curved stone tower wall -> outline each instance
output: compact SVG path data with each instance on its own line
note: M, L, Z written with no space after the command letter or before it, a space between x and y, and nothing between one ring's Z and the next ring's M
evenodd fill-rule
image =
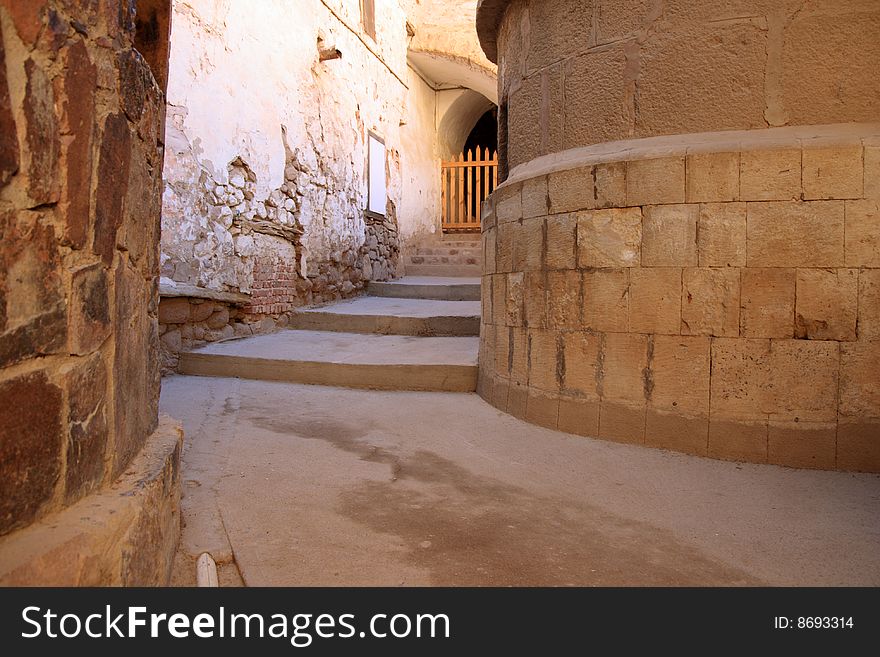
M880 4L873 2L797 3L759 1L706 3L545 0L483 0L477 15L483 46L499 62L501 102L508 114L510 176L484 215L485 270L480 393L494 406L534 423L569 432L725 459L817 468L880 471L880 123L880 78L873 74L880 66Z

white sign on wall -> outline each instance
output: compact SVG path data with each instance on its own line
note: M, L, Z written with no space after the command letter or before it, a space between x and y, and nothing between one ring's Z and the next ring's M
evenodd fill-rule
M369 133L368 176L369 187L368 192L368 211L385 216L387 199L386 166L386 150L384 141L374 134Z

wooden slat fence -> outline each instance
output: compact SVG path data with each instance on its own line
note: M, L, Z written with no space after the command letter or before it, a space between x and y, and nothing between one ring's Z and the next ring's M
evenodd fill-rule
M480 232L481 205L497 186L498 166L497 152L491 154L488 148L478 150L471 150L456 157L451 161L443 161L441 168L441 207L443 232Z

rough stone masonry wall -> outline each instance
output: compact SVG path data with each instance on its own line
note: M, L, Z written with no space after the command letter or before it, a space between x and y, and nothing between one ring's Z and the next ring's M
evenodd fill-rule
M508 98L511 177L496 193L484 221L485 264L480 393L492 404L528 421L574 433L728 459L816 468L880 472L880 126L866 122L880 117L880 83L872 72L880 58L877 3L743 3L483 2L483 11L494 8L496 21L483 14L483 42L500 55L502 97ZM590 36L584 41L574 38L576 29Z
M0 1L0 401L0 583L155 584L167 581L179 529L177 467L180 433L167 422L159 426L157 408L159 392L157 296L163 94L145 60L135 49L135 2ZM106 503L121 512L105 518Z
M231 307L228 327L206 331L194 321L178 336L176 325L162 328L165 363L173 362L179 343L185 350L229 333L242 334L286 322L286 314L300 307L360 294L368 280L386 280L402 274L401 240L427 232L435 219L423 205L401 218L403 195L420 196L423 189L439 188L434 155L434 106L411 101L433 91L406 67L406 17L398 1L377 3L375 40L361 26L359 3L351 0L310 1L295 9L285 0L245 3L228 0L175 0L169 95L161 271L163 278L210 291L251 295L251 301L238 312ZM367 139L369 130L381 135L387 146L388 201L384 218L367 217ZM427 143L421 151L403 154L405 132L409 140ZM341 58L320 61L321 51L341 51Z

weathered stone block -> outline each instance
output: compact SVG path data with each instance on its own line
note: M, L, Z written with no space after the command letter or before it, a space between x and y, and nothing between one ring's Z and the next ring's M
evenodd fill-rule
M585 167L552 173L549 178L550 213L561 213L595 209L622 207L626 206L626 162L604 163L589 167Z
M598 164L594 167L593 172L595 189L594 194L596 202L596 208L610 208L626 206L626 162L619 161Z
M773 407L773 390L770 372L770 340L758 340L735 338L712 338L711 414L713 418L717 415L726 419L763 420Z
M646 387L648 383L648 336L636 334L620 334L610 333L605 335L601 385L602 400L637 402L644 404L646 397Z
M735 337L739 335L740 325L740 268L687 268L683 270L682 283L681 314L681 333L685 335L705 335Z
M709 408L710 356L710 339L705 337L667 336L658 335L654 337L652 359L650 365L651 394L649 404L651 408L666 413L675 413L692 416L698 415L708 417Z
M844 261L844 201L815 201L807 202L748 203L747 228L747 263L749 267L841 267ZM808 234L811 239L803 239Z
M550 395L534 390L529 390L527 400L525 420L536 425L552 429L557 429L559 410L559 398L555 395Z
M548 182L550 205L550 212L554 214L561 213L567 213L596 208L597 204L595 196L594 167L584 167L551 173Z
M880 420L868 420L861 422L841 422L838 427L837 438L837 468L844 470L871 472L875 473L880 472Z
M664 205L645 207L644 214L641 255L641 263L643 267L692 267L697 265L697 224L699 216L699 205Z
M523 220L521 224L513 224L516 228L514 242L513 271L532 271L542 269L544 249L544 239L545 221L543 217Z
M38 213L21 212L0 214L0 366L7 366L36 356L52 354L64 350L66 341L67 310L61 284L61 260L53 227L42 224L42 217Z
M216 309L206 321L208 328L215 330L220 330L229 324L230 318L229 309L221 306L219 307L215 306Z
M524 300L523 315L526 326L534 328L542 328L547 326L547 297L546 293L547 279L547 273L538 271L539 272L527 272L524 279Z
M633 206L663 204L679 204L685 202L685 157L670 157L663 158L627 161L626 180L626 191L627 205Z
M480 297L481 309L480 314L481 320L481 324L485 325L494 323L493 304L493 293L492 276L483 276L480 288Z
M642 223L641 210L637 208L598 210L578 214L577 240L578 246L578 263L580 267L633 267L639 265L642 236Z
M800 125L842 122L856 122L876 120L878 85L871 73L880 67L880 55L877 51L875 35L880 31L880 18L873 3L834 4L836 11L817 11L793 13L791 22L786 25L783 52L782 100L789 124Z
M523 182L521 191L522 215L525 218L541 217L546 216L549 212L549 205L548 184L546 175L538 178L533 178Z
M494 336L494 369L495 373L504 377L509 377L512 365L512 343L513 329L506 327L496 326Z
M858 339L863 340L880 340L880 269L863 269L859 275L858 325Z
M563 390L582 398L598 400L598 383L600 362L601 339L599 335L580 332L563 333Z
M500 275L484 276L481 288L481 297L485 298L487 294L490 295L489 306L490 304L490 311L487 315L486 304L483 300L481 317L484 321L494 325L507 325L506 316L506 285L507 275L501 273Z
M864 151L864 191L866 199L880 200L880 145L866 145Z
M689 18L674 21L688 28L650 30L651 37L639 45L638 109L635 125L636 136L706 132L733 128L765 128L764 70L766 65L767 29L746 21L717 20L703 21ZM724 17L757 14L753 8L731 9ZM669 5L664 5L664 19ZM666 22L661 18L655 25Z
M599 269L585 271L583 285L583 323L585 328L598 331L619 332L627 332L629 325L629 310L630 300L629 269Z
M575 214L560 215L548 217L547 224L546 267L550 269L573 269L577 267L577 256L576 237L578 220Z
M92 145L95 105L94 97L97 80L97 70L90 60L88 52L82 41L78 41L64 52L65 62L63 84L64 94L62 125L66 134L72 135L64 150L63 166L66 174L62 200L65 219L65 237L72 247L78 249L85 246L89 222L92 173Z
M0 189L4 186L19 169L20 157L15 118L13 113L7 77L5 55L5 44L0 33Z
M858 200L856 201L847 201L845 205L845 260L846 266L855 267L880 267L880 202L872 200Z
M564 329L576 329L581 327L581 276L580 271L567 270L565 271L552 271L547 273L548 287L547 299L548 315L547 320L549 328Z
M527 63L530 72L544 67L571 53L579 51L585 43L585 35L590 34L591 18L589 13L584 11L582 3L577 0L561 0L555 3L542 3L530 8L529 17L533 34L542 34L545 38L529 40L528 44Z
M516 85L509 85L507 125L508 134L522 135L520 139L508 140L508 164L509 170L529 161L541 154L543 131L539 128L542 124L543 88L544 75L540 72L518 80ZM497 221L502 222L500 214Z
M514 241L517 236L516 230L518 226L512 223L506 223L497 226L496 266L499 273L513 271Z
M629 287L629 330L638 333L651 333L677 335L681 332L681 307L682 269L654 267L656 268L634 268L630 270Z
M506 285L501 284L505 291L505 302L496 308L497 313L505 312L507 315L499 315L499 324L503 323L512 326L521 326L525 323L524 308L524 288L525 274L520 272L507 275L506 280Z
M878 385L878 372L880 372L880 342L841 343L840 347L840 415L861 421L868 418L880 418L880 385ZM841 422L845 421L844 417L840 417Z
M509 186L503 187L494 193L495 199L495 213L498 224L508 223L522 219L523 215L521 188L521 184L516 184Z
M107 380L107 371L101 356L97 355L84 363L68 375L67 384L69 402L68 419L68 442L66 455L65 488L65 500L69 505L96 488L100 484L104 474L105 454L108 438L108 422L106 414Z
M509 379L501 378L494 378L492 383L493 391L492 395L493 403L497 408L503 412L508 412L508 401L510 385Z
M645 445L701 456L706 456L708 451L708 437L709 421L708 416L685 416L678 413L668 413L648 408L646 420Z
M117 391L115 399L115 447L112 476L118 476L138 452L155 429L158 421L158 397L160 385L159 361L151 356L159 351L157 322L149 316L153 290L142 277L121 265L116 272L115 289L116 304L114 321L115 355L113 374L114 385Z
M596 21L598 44L616 40L624 36L631 35L643 26L647 20L652 6L650 0L599 0L596 4Z
M739 185L740 153L695 153L687 156L687 192L686 199L687 203L704 202L718 202L733 201L737 199L739 192Z
M131 141L130 130L125 116L121 114L111 114L105 121L100 151L95 199L95 232L93 252L101 257L106 266L111 266L115 252L117 232L122 224L124 205L129 176Z
M765 201L799 199L801 195L801 149L796 149L769 151L757 150L742 152L740 159L740 199L744 201Z
M634 403L607 401L603 400L600 404L599 433L600 438L622 443L639 444L644 444L646 420L646 407L644 403Z
M769 425L768 442L768 463L801 468L834 469L836 460L836 423L795 422L775 422L771 421Z
M483 233L482 244L482 256L483 272L487 274L492 274L496 273L496 230L492 229Z
M858 311L858 285L859 271L854 269L799 269L797 273L795 333L797 338L816 340L839 340L850 341L856 339L856 326Z
M32 207L58 202L60 195L59 160L60 150L60 133L55 111L55 100L51 82L45 70L29 58L25 63L26 83L24 103L28 165L28 196Z
M625 138L630 128L631 122L626 83L627 59L624 45L618 45L605 50L587 53L565 61L564 78L564 141L561 150ZM585 31L572 38L571 45L584 43L583 35L591 33L588 26ZM558 32L563 20L557 14L555 26L550 33ZM582 18L588 20L588 12L581 6L578 11ZM545 41L541 38L532 41Z
M524 384L517 383L511 380L508 391L508 403L507 412L514 417L518 419L525 419L527 410L528 392L528 387Z
M809 421L824 422L837 421L839 360L838 344L834 342L794 340L772 340L770 370L773 393L773 402L768 408L771 420L789 422Z
M767 462L768 430L768 420L757 421L737 420L727 420L721 416L717 416L713 413L709 426L708 455L713 458L725 460L761 463Z
M512 340L511 368L510 372L511 382L520 384L524 386L528 383L529 353L529 339L528 330L521 328L512 328Z
M599 433L599 401L568 397L562 397L559 401L558 421L557 426L558 430L582 436L596 437Z
M165 324L186 324L190 319L190 304L188 298L177 297L173 298L164 298L160 300L158 318L160 323Z
M561 384L560 363L558 357L559 352L558 335L555 331L536 329L530 329L529 334L529 386L540 390L557 392L560 388Z
M61 473L62 439L62 391L58 386L50 382L44 371L36 371L0 383L0 399L4 400L0 408L0 535L6 534L18 527L28 524L36 518L44 504L52 498L56 483Z
M190 300L189 321L196 323L206 321L214 312L215 307L213 303L204 301L200 302L196 300Z
M478 362L482 367L482 373L478 374L478 394L485 399L486 395L486 387L488 383L488 374L492 372L496 371L495 361L496 337L496 326L482 323L480 330L480 336L478 358ZM507 327L497 327L497 331L502 332L506 338L508 331Z
M111 324L109 290L109 283L106 270L101 264L80 269L74 272L72 278L72 290L68 332L69 336L69 347L72 354L83 355L93 352L107 339L112 328Z
M796 269L775 269L747 268L741 270L741 335L750 338L791 338L794 334L794 323L796 280Z
M746 203L719 203L717 204L704 204L700 206L698 229L698 259L700 267L742 267L746 265L746 215Z
M855 199L863 197L863 154L861 146L816 149L808 148L803 151L802 161L803 171L802 175L803 183L804 199Z

